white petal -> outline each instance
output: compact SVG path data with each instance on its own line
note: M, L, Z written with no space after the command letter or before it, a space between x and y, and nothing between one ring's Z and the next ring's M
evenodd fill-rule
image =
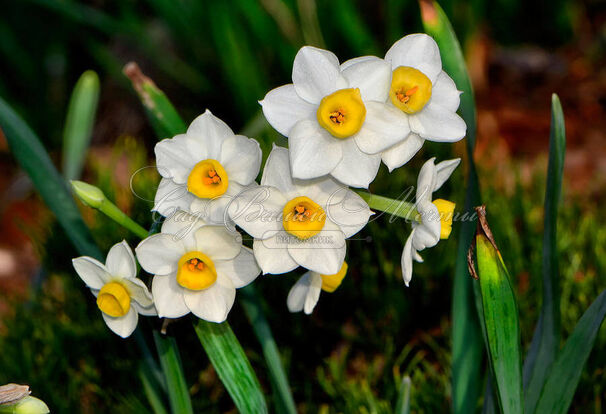
M299 312L303 310L307 315L311 314L320 297L322 281L321 276L314 272L306 272L293 286L289 292L287 299L287 305L290 312Z
M415 134L411 133L405 140L385 150L381 155L383 161L391 172L395 169L400 167L408 162L421 148L425 140Z
M362 62L371 61L377 59L377 57L368 55L367 56L363 56L350 59L344 62L340 65L341 72L345 71L347 69L355 64L361 63Z
M176 271L178 262L181 256L186 252L182 243L174 235L166 234L155 234L143 240L135 249L138 261L143 269L149 273L159 275L166 275Z
M258 176L262 158L262 153L259 144L256 140L240 135L236 135L224 141L220 158L220 162L226 171L230 185L234 181L242 185L248 185Z
M188 211L192 201L197 198L193 194L189 193L185 184L178 184L169 178L162 178L155 195L154 206L152 210L157 212L166 217L170 216L178 210Z
M233 227L233 223L228 213L228 208L233 202L244 188L244 187L235 182L230 182L226 193L221 196L211 199L203 199L197 198L191 203L190 212L194 215L201 218L206 223L210 225L222 225L230 227Z
M176 281L176 273L164 276L155 276L152 281L152 292L156 309L160 318L179 318L191 312L185 303L183 293L186 289L180 286Z
M230 278L226 277L218 277L216 282L211 286L205 290L195 291L184 289L183 296L186 304L192 313L198 317L207 321L212 322L220 323L226 320L227 316L233 305L235 298L235 288Z
M461 92L458 91L456 85L446 72L442 71L438 76L432 87L432 94L430 102L433 102L452 112L456 112L460 103L460 96Z
M347 239L358 232L368 223L369 217L373 214L368 205L360 196L352 191L348 190L342 202L337 204L331 205L326 209L327 218L339 226Z
M106 282L111 278L105 266L101 262L91 257L84 256L72 259L73 266L76 272L89 288L94 289L101 289Z
M435 103L431 102L419 112L413 115L409 116L409 120L411 131L428 140L439 142L455 142L460 140L466 135L466 125L463 119L455 113Z
M354 187L368 188L369 184L374 180L380 166L381 158L380 154L370 155L360 151L355 141L350 138L345 141L342 146L342 151L343 155L341 160L334 170L330 171L332 176L344 184Z
M198 158L198 162L206 158L219 160L223 143L229 138L233 137L234 133L227 124L215 116L207 109L205 113L199 116L192 122L187 131L187 136L205 147L207 153L205 158Z
M364 102L370 100L384 102L387 100L388 95L391 84L391 65L384 60L377 57L368 57L368 59L358 58L358 61L347 65L341 74L348 80L350 88L359 88Z
M288 136L291 129L299 120L316 117L315 116L318 107L304 100L297 95L293 84L287 84L270 91L260 103L265 117L271 126L284 136Z
M420 251L426 248L435 246L440 239L440 235L441 225L439 213L437 208L432 202L426 202L421 204L417 204L417 209L421 215L422 223L415 227L415 236L412 241L414 250Z
M461 160L459 157L455 159L448 160L440 162L436 166L436 178L433 187L434 192L438 190L451 175L458 166Z
M261 186L270 186L275 187L285 194L295 191L295 186L292 179L289 155L288 149L274 145L266 161L261 181Z
M408 119L400 110L391 105L385 103L375 102L366 102L366 108L367 112L365 121L361 129L355 136L355 140L361 151L370 154L376 154L404 140L410 134L410 129Z
M240 233L226 229L224 226L209 226L202 227L196 231L195 235L197 250L205 254L213 261L220 260L226 260L231 259L240 253L242 239Z
M433 192L437 174L435 164L435 157L432 157L424 163L420 171L417 179L416 202L420 204L430 202L432 201L432 194Z
M152 305L148 307L144 307L135 302L131 303L135 309L140 315L149 316L158 316L158 312L153 304Z
M283 209L287 201L279 190L275 187L263 186L248 188L241 192L238 196L234 198L229 207L229 214L234 222L252 236L258 239L266 239L272 236L278 231L282 229L282 219Z
M416 229L413 229L406 242L402 252L401 261L402 275L406 286L409 286L410 281L412 277L413 261L412 263L414 253L412 246L412 242Z
M290 163L293 177L303 179L309 179L323 176L331 172L342 158L342 149L343 140L334 137L325 130L314 120L304 120L297 123L293 128L289 137L289 143Z
M282 231L275 236L264 240L259 240L255 239L253 243L253 251L257 262L264 274L279 274L286 273L295 269L299 266L290 255L288 251L288 241L292 236L288 235L285 231Z
M113 246L108 253L106 261L106 268L112 276L116 276L124 278L132 278L136 276L136 271L137 271L135 258L130 247L127 242L123 240L121 243L118 243Z
M343 233L336 224L332 223L330 220L326 220L324 227L318 234L306 240L301 240L291 237L288 243L288 251L292 258L301 266L318 273L327 275L336 274L340 269L344 260L346 251L345 237Z
M313 200L326 210L327 206L340 203L346 195L348 188L347 186L330 176L321 177L321 178L306 180L294 180L296 191L289 197L306 196Z
M172 235L174 236L174 240L182 245L185 251L190 251L196 249L196 244L195 233L197 229L207 224L198 212L188 212L179 210L162 222L161 233Z
M230 278L235 288L240 288L249 284L254 281L261 271L255 260L252 250L243 246L239 254L235 258L224 261L216 261L215 266L217 273Z
M197 162L208 158L205 150L197 148L199 147L188 135L180 134L171 139L165 139L155 145L155 149L156 163L158 171L164 178L170 178L178 184L185 184L191 170Z
M425 74L433 83L441 71L442 67L439 49L437 43L429 36L425 34L412 34L406 36L399 40L390 48L385 57L385 60L390 61L394 69L400 66L406 66L416 68Z
M311 103L319 103L322 98L335 90L340 76L340 71L338 58L331 52L321 49L309 46L305 46L299 50L294 59L292 77L293 83L298 96Z
M112 317L102 313L103 318L108 327L116 334L121 337L125 338L129 337L136 328L138 320L138 314L136 310L131 306L128 313L121 317Z
M125 278L120 282L124 283L129 291L131 298L144 308L147 308L153 306L153 300L152 296L144 282L140 279L134 277L132 278Z

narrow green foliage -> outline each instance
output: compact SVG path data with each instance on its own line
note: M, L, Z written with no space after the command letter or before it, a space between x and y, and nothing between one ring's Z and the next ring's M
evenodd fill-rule
M606 291L603 291L587 310L581 318L552 365L547 377L535 412L541 414L563 414L568 412L586 362L594 345L600 327L606 315Z
M410 402L411 380L409 376L405 376L402 380L399 391L395 410L395 414L410 414Z
M477 234L476 239L479 280L482 295L483 315L486 332L486 348L489 355L494 387L501 409L502 413L523 413L520 337L520 331L516 301L507 270L502 260L500 253L485 234Z
M542 305L538 323L534 333L530 349L524 364L524 376L525 404L526 412L533 414L550 367L557 355L561 335L560 330L561 323L558 254L556 249L557 233L557 215L561 192L566 140L565 125L563 111L558 97L554 94L552 98L552 107L549 160L545 198L544 232L543 237L542 296Z
M472 240L475 228L475 221L464 221L461 225L458 242L457 258L455 266L452 302L452 356L453 413L458 414L466 414L474 411L481 388L482 335L474 302L474 294L471 279L467 271L466 258L467 249ZM473 91L460 45L449 21L441 7L435 1L420 0L421 14L425 31L435 39L439 46L444 70L452 77L459 90L463 91L461 97L460 112L467 125L466 148L468 164L467 186L464 207L464 212L472 213L472 208L480 204L480 196L478 180L473 159L473 154L476 138L476 111Z
M161 365L164 372L168 391L170 404L173 414L184 414L193 413L193 410L187 384L183 373L182 366L177 344L174 338L161 335L158 331L154 331L153 335Z
M90 142L99 98L99 79L97 75L94 71L85 71L75 85L69 104L63 135L63 175L68 180L76 179L80 177Z
M369 207L389 214L409 220L415 220L418 214L416 210L415 204L404 201L407 197L407 193L402 195L402 200L398 199L394 199L382 196L372 194L368 192L359 190L361 191L356 191L358 195L368 203Z
M46 204L55 215L58 221L80 254L87 255L100 259L101 254L94 242L89 230L84 222L64 180L58 172L37 136L29 127L12 109L5 101L0 98L0 127L6 137L12 153L19 164L27 173Z
M208 322L200 319L195 322L195 329L198 337L217 373L233 400L239 412L243 414L258 414L268 412L265 400L260 385L244 352L233 332L227 323L218 323Z

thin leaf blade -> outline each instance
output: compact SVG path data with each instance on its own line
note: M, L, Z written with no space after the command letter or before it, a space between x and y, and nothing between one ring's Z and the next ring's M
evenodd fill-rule
M193 414L193 410L187 384L183 373L181 360L176 342L174 338L161 335L158 331L154 330L153 334L161 366L165 375L171 409L173 413Z

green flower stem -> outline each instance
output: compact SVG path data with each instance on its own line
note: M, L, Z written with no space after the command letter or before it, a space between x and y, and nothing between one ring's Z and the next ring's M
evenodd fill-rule
M357 194L368 203L371 209L379 210L392 215L410 220L416 220L419 214L416 208L415 204L382 196L371 194L365 191L357 190Z
M107 199L103 192L97 187L81 181L72 180L71 184L75 194L79 197L82 202L91 207L97 209L119 224L143 239L148 236L148 231L134 221L117 207L114 203Z

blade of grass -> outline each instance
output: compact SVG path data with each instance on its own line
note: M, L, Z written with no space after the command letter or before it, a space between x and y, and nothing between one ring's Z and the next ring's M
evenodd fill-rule
M138 374L142 384L144 393L152 409L155 414L168 414L161 396L162 396L161 390L157 386L151 379L153 378L153 373L151 373L147 365L142 363L139 368Z
M549 372L535 411L536 413L563 414L568 412L583 370L594 344L601 325L606 315L606 291L605 289L585 312L577 324L574 330L559 353Z
M399 391L395 410L395 414L410 414L410 400L411 380L409 376L405 376L402 380Z
M452 307L452 361L453 413L460 414L474 412L482 383L481 363L483 350L482 335L477 312L475 308L473 285L467 269L466 259L467 249L473 239L475 220L462 222L459 236L453 286ZM473 91L462 51L453 29L444 12L436 2L427 0L420 1L421 15L425 31L435 39L439 47L444 69L453 79L459 90L463 91L461 98L460 112L467 125L466 145L467 161L467 186L463 211L471 214L473 206L481 204L479 186L473 158L476 136L476 111Z
M45 203L51 210L79 253L97 258L102 259L101 253L97 247L71 195L65 182L56 169L38 137L20 117L12 109L4 100L0 97L0 126L7 140L12 153L19 164L29 176Z
M487 227L484 217L480 216L484 232L479 232L476 236L476 246L479 282L482 296L483 317L486 330L486 348L489 356L494 388L502 413L523 413L521 361L520 332L516 300L507 269Z
M258 414L268 412L260 385L245 354L236 337L228 324L224 322L219 324L205 321L200 319L195 322L194 327L198 337L217 373L233 400L239 412L243 414Z
M240 290L239 295L240 301L251 324L257 338L262 345L262 349L270 374L270 380L276 396L276 412L294 414L297 412L286 374L283 368L279 352L268 323L262 312L262 306L256 292L254 285L250 285Z
M165 375L171 409L174 414L184 414L193 413L193 410L187 384L183 373L182 366L177 344L174 338L165 336L154 330L153 335L161 365Z
M99 96L99 79L97 75L94 71L86 71L81 75L74 88L69 104L64 130L63 139L63 175L67 180L71 180L79 178L83 167L87 151L90 144Z
M533 413L538 401L550 367L557 355L561 337L560 328L561 323L559 281L558 256L556 247L557 233L557 214L561 193L566 141L565 125L563 111L558 97L553 93L551 106L552 108L549 157L545 202L543 245L542 287L542 305L538 323L535 330L529 351L524 364L525 409L527 413Z

